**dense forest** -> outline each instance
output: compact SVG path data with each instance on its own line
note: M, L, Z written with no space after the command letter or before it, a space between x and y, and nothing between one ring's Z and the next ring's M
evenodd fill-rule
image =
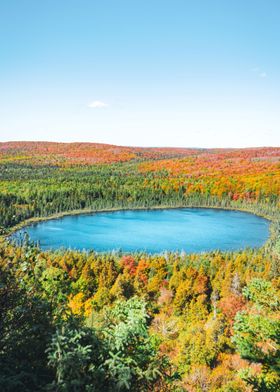
M2 236L0 243L0 391L184 391L197 392L280 391L280 148L232 149L179 149L133 148L84 143L65 144L53 143L0 143L0 228ZM31 221L79 211L87 212L109 209L168 207L193 206L241 209L267 217L272 221L270 239L262 248L227 252L214 251L200 254L170 253L164 252L160 255L82 252L68 250L42 251L26 238L20 245L9 241L8 234L17 228Z

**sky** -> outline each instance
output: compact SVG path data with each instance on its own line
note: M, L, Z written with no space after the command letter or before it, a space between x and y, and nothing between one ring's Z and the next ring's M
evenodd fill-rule
M0 5L0 141L23 140L63 141L67 142L80 141L141 146L221 147L280 146L280 0L274 0L167 0L44 0L1 0Z

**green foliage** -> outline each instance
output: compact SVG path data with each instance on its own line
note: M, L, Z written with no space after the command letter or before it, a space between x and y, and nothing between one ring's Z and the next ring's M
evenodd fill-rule
M67 295L69 292L69 288L67 282L67 277L66 273L59 268L55 267L49 267L44 269L40 277L39 282L41 283L41 287L46 297L52 302L56 302L57 304L65 302Z
M82 325L76 320L62 321L62 326L57 329L47 350L48 356L48 364L56 373L55 381L48 386L48 390L65 391L146 391L154 382L162 377L161 371L166 365L165 361L157 356L157 345L154 339L149 336L147 322L146 305L144 301L137 298L133 298L125 302L119 302L111 309L106 309L101 318L94 324L94 328L88 328Z
M69 211L86 209L95 210L114 208L126 208L162 206L205 206L246 208L250 211L272 216L278 216L277 202L279 196L273 187L266 192L271 202L267 203L268 197L260 192L258 203L246 199L234 200L230 189L226 191L222 198L216 195L217 185L214 177L210 176L205 178L180 175L168 178L159 172L143 172L139 171L138 163L117 163L109 165L75 166L66 169L52 166L41 167L36 165L31 168L24 165L0 164L0 230L5 230L29 218L35 218ZM252 193L254 193L254 180L252 183ZM190 189L194 190L190 193L185 192ZM200 188L205 188L201 193ZM178 185L184 183L184 186Z
M257 306L262 308L263 307L269 308L277 310L280 304L275 288L272 287L271 282L269 282L259 278L254 278L250 283L250 284L243 289L243 293L244 297L253 302Z
M163 361L157 357L157 345L155 340L149 336L147 322L148 316L146 312L146 305L144 301L134 297L126 301L117 302L114 308L108 310L103 317L101 331L102 337L108 350L109 356L104 363L105 370L116 380L116 386L117 390L127 389L128 390L143 391L147 390L147 386L161 376L160 369L163 365Z
M280 331L279 308L279 298L271 283L262 279L253 279L243 291L245 297L252 301L252 306L249 310L241 312L236 315L234 326L234 335L233 340L242 357L262 365L262 371L255 374L251 371L241 373L243 378L258 391L276 391L280 389Z
M20 287L12 275L4 268L0 266L0 374L0 390L4 392L23 391L21 392L36 391L42 389L46 382L52 378L52 371L48 370L45 351L53 329L50 308L47 302L30 292Z
M104 375L101 369L102 355L100 343L95 335L93 330L80 325L77 321L72 320L63 323L61 327L57 329L56 333L54 334L47 350L48 356L48 364L55 372L55 380L47 386L47 389L59 392L97 391L102 391L104 384Z

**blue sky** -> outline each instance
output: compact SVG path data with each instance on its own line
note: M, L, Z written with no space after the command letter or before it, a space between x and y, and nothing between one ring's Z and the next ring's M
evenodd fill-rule
M276 0L259 1L193 0L139 0L98 0L1 0L0 5L0 140L92 141L124 145L155 146L236 147L280 145L280 2Z

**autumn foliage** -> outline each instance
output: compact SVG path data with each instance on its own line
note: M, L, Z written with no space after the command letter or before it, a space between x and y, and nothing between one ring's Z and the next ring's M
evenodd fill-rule
M265 216L272 221L270 237L263 248L226 252L215 251L199 254L171 253L163 252L159 255L110 253L80 252L71 250L43 251L23 238L21 243L13 244L0 237L0 389L4 391L129 391L247 392L256 391L275 392L280 390L279 347L280 316L279 309L280 268L279 212L280 180L280 148L221 149L134 148L90 143L0 142L0 234L7 235L19 224L25 224L28 220L68 213L109 209L167 207L206 207L239 209Z

